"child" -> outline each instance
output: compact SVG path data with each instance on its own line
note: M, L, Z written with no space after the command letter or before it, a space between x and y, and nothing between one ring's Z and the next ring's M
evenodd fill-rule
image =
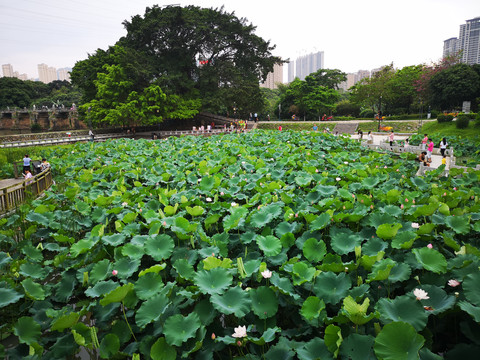
M428 139L428 138L427 134L424 134L424 139L423 137L422 143L421 150L425 150L427 145Z
M446 165L446 155L443 155L442 160L442 165Z
M433 140L430 140L429 144L428 142L427 153L427 162L431 163L432 161L432 156L434 145Z

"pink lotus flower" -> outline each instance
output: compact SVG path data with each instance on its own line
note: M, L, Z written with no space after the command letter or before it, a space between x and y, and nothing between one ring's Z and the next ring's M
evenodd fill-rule
M427 248L432 249L433 247L433 246L430 242L427 246Z
M118 272L117 270L113 270L112 273L113 276L115 276L119 273Z
M444 196L446 196L447 195L445 191L443 195Z
M266 279L267 279L271 278L272 274L272 272L267 269L265 271L261 272L261 275Z
M409 201L408 198L405 198L405 202L408 202Z
M404 205L402 203L400 207L402 209L404 209Z
M242 338L247 336L246 330L246 326L241 326L234 328L234 334L232 334L232 337L238 338Z
M415 199L414 200L413 198L412 203L415 204Z
M216 336L215 333L212 333L211 335L211 339L214 340L215 340Z
M417 300L424 300L429 299L428 293L425 291L421 289L416 288L413 292Z
M455 187L452 189L455 191L458 189Z
M127 206L128 204L125 200L122 204L122 206Z
M220 192L220 195L223 196L224 194L224 192Z
M461 283L458 281L454 279L452 279L448 281L448 285L452 287L456 287L460 285Z
M167 226L167 224L165 220L162 224L163 226Z
M298 213L295 213L295 217L298 218L299 214L298 216Z

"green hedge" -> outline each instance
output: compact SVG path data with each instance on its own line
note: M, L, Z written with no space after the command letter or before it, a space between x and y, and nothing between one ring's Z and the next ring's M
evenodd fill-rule
M438 114L437 117L437 122L440 123L447 122L451 122L453 120L453 116L448 114Z
M464 129L468 127L471 118L470 114L458 114L457 116L456 125L457 129Z

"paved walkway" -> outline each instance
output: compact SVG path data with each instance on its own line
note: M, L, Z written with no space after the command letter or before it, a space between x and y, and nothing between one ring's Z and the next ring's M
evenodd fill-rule
M5 188L16 184L22 183L25 180L22 178L20 179L6 179L0 180L0 191Z

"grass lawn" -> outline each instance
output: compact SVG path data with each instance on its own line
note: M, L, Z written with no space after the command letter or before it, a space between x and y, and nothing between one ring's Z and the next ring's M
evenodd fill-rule
M464 129L457 129L455 122L439 123L437 121L433 121L424 124L420 132L419 133L423 134L449 136L459 136L469 138L473 140L478 140L480 133L480 126L474 123L476 121L470 121L468 128Z

